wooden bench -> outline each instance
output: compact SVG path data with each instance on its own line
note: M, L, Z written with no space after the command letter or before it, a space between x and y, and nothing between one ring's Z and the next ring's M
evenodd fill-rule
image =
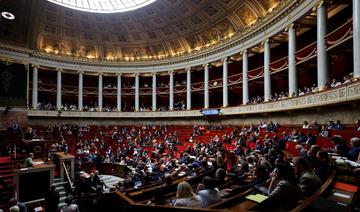
M308 207L319 197L328 189L333 182L335 178L336 174L336 171L332 171L329 175L329 176L325 183L312 195L308 198L304 200L295 208L290 211L292 212L300 212L307 208Z

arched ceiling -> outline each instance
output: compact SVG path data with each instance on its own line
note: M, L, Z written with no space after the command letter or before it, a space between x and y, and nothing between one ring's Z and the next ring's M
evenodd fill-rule
M0 0L1 8L7 8L16 15L16 20L12 22L1 22L0 41L33 49L41 52L76 58L86 58L98 60L136 61L141 60L153 60L179 56L196 51L200 51L225 42L231 37L242 32L258 20L263 18L277 6L281 0L160 0L139 9L128 12L108 14L99 14L79 11L68 8L43 0L36 1L24 0L15 1L11 0Z

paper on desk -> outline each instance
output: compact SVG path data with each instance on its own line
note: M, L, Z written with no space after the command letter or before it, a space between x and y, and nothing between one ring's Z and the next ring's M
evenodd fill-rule
M43 164L45 163L42 161L38 161L40 162L33 162L34 165L38 165Z
M333 195L339 197L348 199L352 196L349 195L336 192L334 192Z
M246 196L246 200L247 199L254 201L258 203L260 203L267 199L269 197L261 194L257 194L255 195L250 195Z

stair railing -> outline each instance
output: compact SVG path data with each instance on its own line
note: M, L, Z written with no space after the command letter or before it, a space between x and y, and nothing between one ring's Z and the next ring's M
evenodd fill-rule
M69 182L70 186L71 189L75 188L74 187L70 177L69 174L68 170L64 162L62 164L65 171L66 176L68 180L67 181Z

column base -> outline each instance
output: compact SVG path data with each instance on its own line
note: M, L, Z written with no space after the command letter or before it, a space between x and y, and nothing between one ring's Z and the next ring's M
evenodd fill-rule
M317 91L321 91L326 89L326 87L324 86L318 86L317 89Z

